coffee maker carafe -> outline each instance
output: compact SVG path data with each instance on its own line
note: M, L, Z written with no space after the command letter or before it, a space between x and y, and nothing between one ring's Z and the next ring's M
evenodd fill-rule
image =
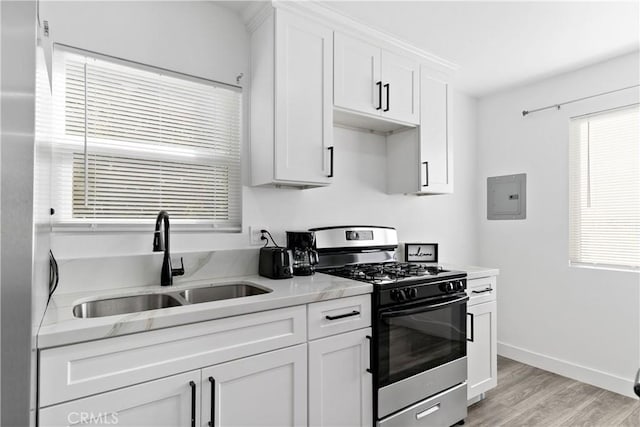
M315 273L315 266L318 262L318 255L315 249L315 233L307 231L297 232L287 231L287 248L291 250L293 254L293 275L303 276L312 275Z

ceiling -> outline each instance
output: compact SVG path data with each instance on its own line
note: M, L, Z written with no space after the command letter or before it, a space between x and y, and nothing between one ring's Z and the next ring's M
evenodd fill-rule
M637 50L640 46L640 1L481 1L322 1L324 5L363 23L384 31L460 66L454 77L454 84L464 92L477 97L578 68ZM241 14L260 2L226 1L221 3Z

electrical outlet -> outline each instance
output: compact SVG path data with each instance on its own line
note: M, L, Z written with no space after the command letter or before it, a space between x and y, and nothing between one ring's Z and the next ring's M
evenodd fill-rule
M261 246L265 244L265 240L261 240L262 235L261 230L263 230L268 229L264 226L250 226L249 229L250 241L250 245L259 245Z

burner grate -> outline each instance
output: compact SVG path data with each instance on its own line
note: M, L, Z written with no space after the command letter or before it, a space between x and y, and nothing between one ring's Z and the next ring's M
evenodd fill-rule
M448 271L439 266L428 266L410 263L392 262L386 263L373 263L351 264L338 268L329 269L322 272L342 277L374 283L385 283L396 282L402 280L408 280L428 276L435 276Z

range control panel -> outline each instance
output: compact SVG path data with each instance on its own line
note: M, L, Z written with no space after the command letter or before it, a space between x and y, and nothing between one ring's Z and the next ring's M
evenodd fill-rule
M466 278L460 278L437 282L408 285L402 285L387 289L381 289L379 293L379 305L383 306L387 305L391 305L417 301L429 298L445 297L450 294L456 294L463 293L466 289Z

